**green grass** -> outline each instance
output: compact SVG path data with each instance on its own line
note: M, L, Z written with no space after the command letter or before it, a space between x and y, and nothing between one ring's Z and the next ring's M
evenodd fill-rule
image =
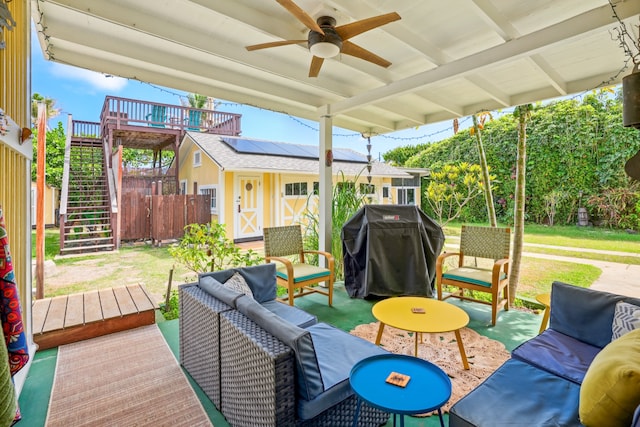
M44 250L45 254L45 260L53 260L55 256L59 254L60 250L59 239L60 231L57 229L45 229L45 246ZM36 256L36 234L33 230L31 235L32 239L31 245L32 251L32 257L35 258Z

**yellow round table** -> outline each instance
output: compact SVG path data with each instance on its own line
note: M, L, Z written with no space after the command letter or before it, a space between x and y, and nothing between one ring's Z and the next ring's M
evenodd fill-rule
M540 303L544 305L544 312L543 317L539 331L540 334L546 329L549 320L550 310L550 294L541 294L536 296L536 300Z
M415 332L415 357L418 353L418 341L420 333L438 333L454 331L463 363L464 369L470 369L459 330L467 325L469 321L468 313L458 307L446 302L422 297L393 297L381 301L375 304L372 309L373 315L380 323L375 345L379 345L385 325L408 331Z

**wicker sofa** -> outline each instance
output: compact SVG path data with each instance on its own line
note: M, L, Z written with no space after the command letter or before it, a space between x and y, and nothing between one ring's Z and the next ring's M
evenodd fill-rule
M618 315L617 303L621 301L640 307L640 300L578 287L554 281L551 294L550 327L540 335L525 342L512 352L512 357L479 386L455 404L450 410L449 427L492 426L582 426L581 420L588 426L640 426L640 330L629 332L612 341L613 318Z
M386 351L370 343L324 323L317 323L315 318L302 310L275 301L276 278L275 264L235 269L201 275L198 282L180 286L180 362L233 426L351 426L357 401L348 380L351 367L360 360ZM390 414L362 404L359 425L378 426L386 423ZM230 290L221 284L236 271L243 275L255 298Z

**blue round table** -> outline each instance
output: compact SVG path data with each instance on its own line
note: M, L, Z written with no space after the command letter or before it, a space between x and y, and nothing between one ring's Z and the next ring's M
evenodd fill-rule
M395 427L396 414L400 414L400 426L404 427L404 415L412 415L425 413L437 410L441 426L444 427L441 408L449 399L451 395L451 381L447 375L442 369L430 362L411 356L391 354L383 354L370 357L362 360L353 367L350 374L350 385L358 397L353 426L357 425L362 400L376 408L393 413ZM392 372L407 375L410 379L405 387L387 383L386 380Z

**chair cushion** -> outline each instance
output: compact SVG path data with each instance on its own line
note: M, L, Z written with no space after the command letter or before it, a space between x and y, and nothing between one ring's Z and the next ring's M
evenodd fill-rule
M635 408L640 404L640 342L640 330L634 330L613 341L602 349L589 368L586 374L580 390L579 412L581 421L586 427L597 426L605 426L614 427L631 425Z
M325 323L319 323L308 328L312 338L325 391L312 399L298 399L297 408L298 416L304 421L312 418L344 400L353 394L349 381L350 371L355 364L364 358L375 355L388 353L387 351L374 344L360 338L356 337Z
M525 342L513 350L512 357L521 360L546 371L564 378L577 384L581 384L588 369L594 358L601 349L551 329L548 329L541 334Z
M294 283L300 282L313 279L330 276L330 271L327 269L313 265L296 263L298 264L293 264L294 274ZM277 276L285 280L288 280L286 266L280 265L276 272Z
M491 287L492 274L492 270L465 266L463 267L450 270L443 274L443 278L464 282L487 287ZM503 271L500 276L501 279L507 278Z
M282 303L276 300L264 302L261 305L284 320L301 328L306 328L317 323L317 317L311 314L294 306Z
M253 298L253 293L251 289L242 275L238 272L235 272L229 279L223 283L224 286L230 289Z
M623 301L619 301L616 305L612 325L612 341L633 330L640 329L640 306L627 303Z

